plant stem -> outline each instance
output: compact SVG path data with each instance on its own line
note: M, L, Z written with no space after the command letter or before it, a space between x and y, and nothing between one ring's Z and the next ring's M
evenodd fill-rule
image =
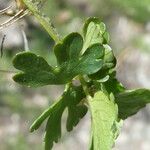
M79 80L80 80L82 86L87 98L87 104L88 102L89 109L91 116L91 121L92 122L93 118L92 120L92 113L91 109L90 102L92 99L92 98L89 93L89 90L87 84L85 80L82 76L79 76ZM89 149L92 150L93 148L93 126L92 128L93 124L91 123L91 127L90 134L90 140Z
M79 79L83 88L84 91L86 95L87 99L90 99L91 97L89 93L88 87L86 82L82 76L80 75L79 74Z
M49 18L44 16L45 15L42 15L40 11L39 11L37 6L30 0L23 0L23 1L27 7L33 14L37 19L38 21L44 28L48 33L53 40L57 43L61 42L61 39L58 33L57 33L55 28L53 27Z

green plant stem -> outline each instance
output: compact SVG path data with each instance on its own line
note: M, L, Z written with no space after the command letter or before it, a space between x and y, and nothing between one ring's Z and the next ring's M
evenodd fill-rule
M89 90L87 84L85 80L82 76L79 76L79 80L80 80L82 86L87 98L87 102L88 104L91 116L91 121L92 122L92 110L91 112L90 102L92 98L89 93ZM93 146L92 148L93 140L93 132L92 128L93 130L92 123L91 123L91 124L90 137L89 149L92 150Z
M90 93L89 95L89 90L85 80L84 79L81 75L79 75L79 79L84 91L86 95L87 99L91 98Z
M38 9L35 3L35 6L33 2L30 1L32 0L23 0L23 1L27 7L33 14L37 19L38 21L44 28L48 33L53 40L57 43L61 42L61 40L58 33L57 33L55 28L53 27L49 18L44 16L45 15L42 15L40 11Z

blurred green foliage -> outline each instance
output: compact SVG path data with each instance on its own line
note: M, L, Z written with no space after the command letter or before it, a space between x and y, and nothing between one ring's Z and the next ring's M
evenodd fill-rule
M149 8L150 1L148 0L140 0L142 1L136 0L98 0L88 0L93 2L91 2L95 9L95 12L101 14L104 19L108 19L105 17L109 17L115 14L115 12L118 16L121 15L126 15L132 19L138 22L145 23L149 21L150 11L150 6Z

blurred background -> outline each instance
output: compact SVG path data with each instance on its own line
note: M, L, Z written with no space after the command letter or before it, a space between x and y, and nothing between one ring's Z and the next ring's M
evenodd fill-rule
M83 24L87 17L92 16L99 17L107 26L111 39L111 46L118 60L117 71L117 77L127 89L140 88L150 88L150 8L150 0L68 0L47 0L41 9L46 15L50 17L54 25L57 29L59 33L63 36L73 31L81 31ZM11 62L15 54L24 50L25 34L27 39L29 48L31 51L44 57L50 64L55 65L56 61L52 50L53 42L33 17L26 16L16 23L0 31L0 42L5 34L6 36L3 46L3 56L0 60L0 70L10 70L10 73L0 72L0 150L42 150L43 145L42 141L45 126L44 123L36 133L29 133L29 127L39 114L52 103L53 103L62 92L64 86L49 86L33 89L18 85L12 79L14 69ZM149 105L137 114L125 121L120 135L117 140L114 150L150 150L150 107ZM73 131L68 134L64 129L61 141L53 147L58 150L87 150L89 139L90 122L89 113L85 117ZM0 10L12 5L12 9L9 14L17 10L15 4L15 0L0 0ZM0 17L0 24L11 17L4 15ZM65 113L62 120L65 125Z

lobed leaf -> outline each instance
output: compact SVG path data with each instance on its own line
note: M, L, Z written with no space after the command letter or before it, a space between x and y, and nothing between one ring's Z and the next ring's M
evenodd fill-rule
M83 50L82 48L82 53L84 53L88 47L92 45L97 43L101 44L106 43L106 41L108 42L109 41L109 37L108 33L104 33L106 32L106 27L104 23L103 22L99 22L101 21L97 18L95 17L91 18L89 18L85 23L83 29L84 41Z
M56 110L53 111L48 120L46 128L45 141L45 150L48 150L52 148L53 144L53 142L58 142L58 141L61 136L61 120L62 114L65 108L68 107L68 111L67 126L66 126L68 131L70 131L72 130L74 126L76 126L81 118L83 118L87 111L87 107L83 104L79 104L81 101L85 96L83 91L81 87L72 87L74 86L70 87L66 93L64 94L63 99L65 106L66 107L61 107Z
M91 74L96 72L102 68L103 64L103 60L102 60L104 53L104 47L99 44L95 44L89 47L86 52L82 55L80 57L80 53L82 45L82 39L79 33L72 33L65 38L64 43L56 45L55 50L55 52L58 62L60 65L54 68L49 65L45 60L45 59L32 53L28 52L24 52L17 54L13 61L13 64L15 68L21 70L22 72L17 74L13 77L14 81L15 81L21 84L34 87L42 86L50 84L65 84L69 82L76 76L80 74L82 75L87 74Z
M39 128L39 127L43 122L44 120L48 118L48 119L45 132L45 141L44 139L45 145L45 150L49 150L52 149L53 145L54 142L58 142L61 136L61 121L62 115L65 109L68 108L68 115L66 125L67 131L71 131L73 128L73 127L77 125L81 118L83 118L87 112L88 109L87 108L85 104L81 102L85 97L85 95L81 86L76 86L78 87L73 86L69 86L58 101L51 106L45 111L40 115L32 125L30 129L31 131L31 132Z
M109 35L107 31L106 32L106 27L104 23L99 20L100 19L93 17L95 18L89 18L86 22L83 28L84 41L83 50L82 48L82 53L84 53L89 46L96 43L99 43L103 45L105 49L104 56L103 61L104 59L103 67L97 72L89 76L90 78L95 80L104 81L109 78L109 75L110 69L114 68L116 64L116 58L115 58L111 48L110 48L108 44L110 39L109 40Z
M115 96L115 100L118 106L119 112L119 118L124 119L125 119L135 114L142 108L146 106L146 104L150 103L150 90L146 89L139 89L135 90L131 90L120 93L116 95Z
M98 80L101 81L105 79L106 78L110 79L109 78L112 74L113 69L116 65L116 59L113 53L111 47L110 49L109 45L104 45L105 50L104 55L103 61L104 61L102 68L97 72L93 74L89 75L90 78L94 80Z
M83 44L83 39L81 35L77 33L72 33L70 34L66 37L64 38L63 42L58 44L54 47L54 51L57 59L58 64L61 65L61 64L73 59L74 61L74 59L78 59L80 55L80 52L82 48Z
M52 112L49 117L48 121L47 122L45 133L45 140L44 138L45 146L45 150L50 150L53 146L53 142L56 142L56 144L61 137L61 119L64 109L64 107L61 107L53 111Z
M57 75L55 71L45 60L45 59L30 52L23 52L18 54L17 54L13 61L13 64L15 68L21 70L22 72L17 74L13 77L14 81L15 81L21 84L33 87L44 86L42 85L53 84L59 84L63 81Z
M103 60L102 60L104 53L104 48L103 46L99 44L95 44L89 47L83 55L81 55L81 51L83 44L82 38L80 34L76 33L72 33L66 37L63 42L64 43L57 44L54 49L55 54L59 64L60 68L61 75L70 76L72 78L79 74L83 75L84 74L90 74L99 70L100 70L103 64Z
M90 148L90 149L95 150L101 150L99 149L105 150L109 150L112 148L114 141L116 137L116 133L118 132L117 124L118 116L118 110L117 106L114 102L114 100L111 96L110 99L106 94L101 91L99 91L95 93L94 97L89 100L90 108L91 108L92 128L92 134L93 138L92 139L93 141L91 142L92 144Z

